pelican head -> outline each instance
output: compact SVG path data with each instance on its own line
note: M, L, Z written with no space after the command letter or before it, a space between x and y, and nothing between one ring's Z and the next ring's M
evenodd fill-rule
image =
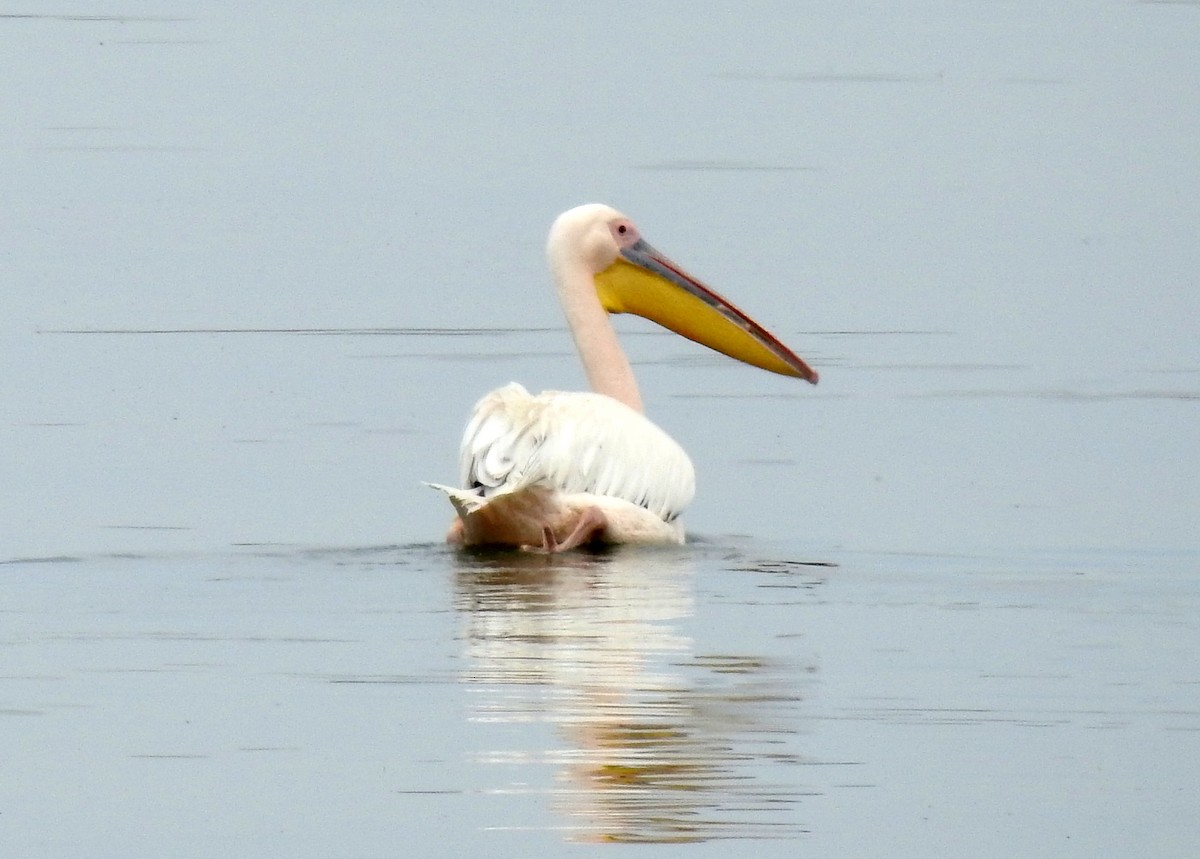
M591 279L602 308L609 313L632 313L653 321L678 334L742 362L783 375L802 378L815 385L819 375L774 336L731 303L652 247L629 218L607 205L587 204L567 211L556 219L548 237L547 254L565 305L573 298L563 293L566 284L579 281L571 275L585 269Z

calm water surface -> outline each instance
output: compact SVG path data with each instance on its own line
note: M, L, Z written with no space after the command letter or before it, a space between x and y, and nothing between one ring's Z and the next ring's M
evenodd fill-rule
M685 6L507 7L450 13L395 5L177 3L146 9L30 5L0 13L0 282L0 845L15 856L593 855L605 851L722 855L1194 857L1200 847L1196 784L1200 782L1200 337L1198 6L1192 3L766 3L702 15ZM697 540L678 550L546 558L454 554L439 544L450 510L421 480L452 481L461 423L479 394L515 378L534 388L579 388L583 379L547 285L541 244L556 212L594 198L627 210L650 240L749 310L822 372L816 390L736 365L634 320L618 320L651 414L693 454L701 488L687 521Z
M4 564L3 778L0 793L6 844L22 855L125 854L393 855L413 845L514 856L600 842L650 842L716 853L726 839L755 842L755 855L793 855L796 842L852 854L968 851L980 855L1183 855L1195 841L1194 762L1200 738L1195 648L1200 602L1195 555L1137 556L915 557L842 554L836 561L808 556L803 546L724 538L677 549L569 557L458 556L437 545L314 551L246 551L220 556L64 559Z

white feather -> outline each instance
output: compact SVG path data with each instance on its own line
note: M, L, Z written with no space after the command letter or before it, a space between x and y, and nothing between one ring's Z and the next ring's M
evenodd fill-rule
M460 451L460 475L462 486L477 489L484 499L538 485L567 494L589 494L622 500L647 510L668 523L679 515L694 496L694 471L688 456L672 438L641 414L608 396L586 392L546 392L533 397L521 384L513 383L485 395L477 404L465 432Z
M460 451L461 489L429 484L446 493L463 520L487 508L489 518L504 518L513 530L529 535L528 543L540 540L541 525L591 505L606 511L611 535L617 542L681 542L683 530L677 518L694 496L694 472L690 459L675 441L640 413L605 395L583 392L545 392L535 396L515 382L484 395L477 404L465 430Z

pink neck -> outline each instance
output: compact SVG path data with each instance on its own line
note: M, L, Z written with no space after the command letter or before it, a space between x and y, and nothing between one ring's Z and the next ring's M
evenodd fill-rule
M573 267L568 271L559 272L559 296L591 389L621 402L640 413L644 410L639 391L630 363L620 345L607 313L600 303L591 274L586 269Z

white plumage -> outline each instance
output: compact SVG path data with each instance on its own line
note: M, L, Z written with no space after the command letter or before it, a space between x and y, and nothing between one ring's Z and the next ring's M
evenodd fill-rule
M607 519L607 538L613 542L683 542L683 531L679 516L695 494L694 468L686 453L669 435L638 412L606 395L587 392L544 392L535 396L515 382L486 394L477 404L465 430L460 450L460 489L435 486L448 494L467 527L467 543L511 542L514 528L520 532L517 543L541 545L544 527L560 533L587 507L599 507Z

